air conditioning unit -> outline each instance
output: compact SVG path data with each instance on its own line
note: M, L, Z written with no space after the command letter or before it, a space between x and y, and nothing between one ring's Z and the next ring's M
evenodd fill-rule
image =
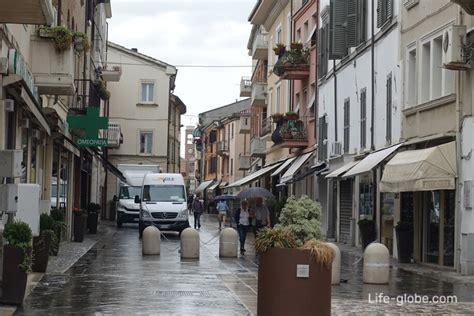
M442 46L443 50L443 67L447 69L454 70L464 70L469 68L463 54L464 41L466 37L466 26L456 25L452 25L444 31L443 36Z
M21 118L20 125L21 127L27 129L30 127L30 119L28 118L23 118L22 120Z
M10 99L5 99L4 102L5 111L8 112L14 112L14 100Z
M338 156L342 155L342 143L340 142L334 142L332 143L331 154L333 156Z

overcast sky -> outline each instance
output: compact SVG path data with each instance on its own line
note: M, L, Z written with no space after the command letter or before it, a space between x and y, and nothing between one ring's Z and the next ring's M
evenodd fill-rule
M187 112L182 121L184 125L194 125L197 121L197 114L208 110L240 100L240 77L251 75L251 59L248 55L247 44L251 29L248 17L257 0L133 0L112 0L112 17L109 21L109 40L129 48L136 48L142 53L176 66L178 70L175 92L187 106ZM210 68L198 68L184 67L193 65L224 66L248 66L244 67Z

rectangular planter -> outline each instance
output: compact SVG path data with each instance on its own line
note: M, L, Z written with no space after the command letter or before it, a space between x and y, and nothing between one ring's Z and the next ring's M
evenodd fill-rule
M305 250L272 248L260 255L258 275L258 292L257 315L331 315L331 266L323 266L310 259L310 252ZM309 274L307 278L301 278L297 277L297 265L308 265L309 269Z
M18 247L10 245L4 245L3 264L2 294L0 302L4 304L21 305L23 301L27 283L27 273L21 270L19 266L23 261L23 258L25 254L24 250ZM31 248L29 248L27 252L31 257Z

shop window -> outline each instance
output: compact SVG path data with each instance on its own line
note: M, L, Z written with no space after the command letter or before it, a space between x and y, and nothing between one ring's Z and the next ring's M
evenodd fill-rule
M373 189L373 184L370 182L361 182L360 184L360 188L359 192L360 196L359 203L359 211L360 215L371 216L374 214L373 209L374 194Z

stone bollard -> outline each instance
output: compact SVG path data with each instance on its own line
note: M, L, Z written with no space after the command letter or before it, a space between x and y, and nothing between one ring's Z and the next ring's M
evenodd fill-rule
M159 229L154 226L150 226L145 228L143 232L142 243L142 251L143 255L160 255L161 234L159 230Z
M390 264L389 251L386 246L380 243L370 243L366 248L364 252L363 277L363 282L373 284L389 284L389 270Z
M219 256L222 257L236 258L238 255L238 235L237 231L233 228L226 228L221 231L220 236L219 252Z
M339 249L337 245L333 243L327 242L326 244L332 248L334 250L335 256L332 263L332 279L331 284L334 285L340 284L340 280L341 262L341 254Z
M200 239L199 234L196 229L191 228L187 228L182 231L180 238L181 248L181 258L186 259L199 259L200 251Z

